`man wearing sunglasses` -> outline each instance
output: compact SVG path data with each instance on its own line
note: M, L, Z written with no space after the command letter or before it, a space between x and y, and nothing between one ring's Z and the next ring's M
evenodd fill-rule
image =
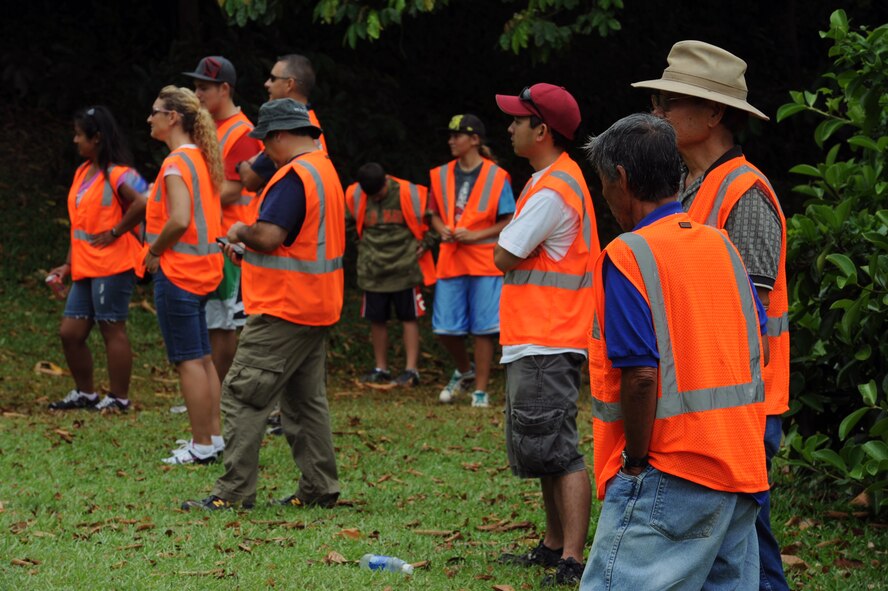
M232 62L221 56L209 56L201 59L194 71L182 73L194 80L195 92L203 107L207 109L214 119L223 159L224 179L221 194L223 220L222 229L223 236L236 221L247 221L247 211L255 194L245 189L236 170L237 163L253 156L261 150L261 143L247 135L255 127L235 104L233 98L236 81L236 72ZM225 259L223 280L215 291L210 294L206 309L207 320L212 356L220 381L224 380L233 360L237 346L237 328L243 327L246 321L240 289L240 269Z
M781 414L788 410L789 382L789 358L788 305L785 264L786 246L786 224L778 199L766 176L746 160L739 145L735 145L735 134L744 128L749 116L767 121L768 117L747 102L746 63L738 57L718 47L698 41L680 41L673 46L667 58L668 65L660 79L633 83L633 87L652 89L653 114L668 121L676 131L678 149L685 166L679 189L680 202L692 220L724 229L740 253L752 279L759 297L767 309L767 338L770 350L770 363L764 370L766 426L764 441L767 468L779 448L782 434ZM769 495L765 493L756 524L759 546L762 590L788 590L783 571L780 548L771 531Z
M543 585L578 584L583 571L583 548L588 530L591 490L583 455L579 450L576 421L578 392L586 363L587 333L592 322L591 271L600 251L593 205L582 172L566 151L581 121L577 101L562 87L541 83L525 88L518 96L496 95L498 108L514 118L509 128L515 154L527 159L535 171L518 200L514 218L500 235L494 254L494 262L505 274L501 302L501 326L502 362L506 367L506 399L505 418L506 448L512 472L520 478L539 478L546 512L546 533L535 548L523 555L503 554L501 562L526 566L556 567L554 573L543 578Z

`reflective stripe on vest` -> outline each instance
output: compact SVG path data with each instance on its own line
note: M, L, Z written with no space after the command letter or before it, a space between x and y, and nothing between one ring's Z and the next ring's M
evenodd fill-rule
M360 202L363 195L363 192L360 184L356 184L355 190L353 196L353 215L357 220L360 204Z
M788 332L789 330L788 311L779 317L773 318L769 317L767 320L767 337L778 337L783 334Z
M248 125L243 121L236 122L230 127L219 141L222 151L224 151L227 142L229 138L234 131L239 128Z
M446 165L439 168L439 173L441 185L441 198L445 209L444 214L444 218L445 222L450 219L450 211L447 210L450 205L448 200L449 190L448 191L449 171L449 166Z
M496 176L494 167L492 165L488 171L487 177L481 194L477 210L481 212L487 211L488 204L490 199L490 195L492 191L492 186Z
M488 169L487 174L483 188L479 198L477 209L479 213L487 210L496 176L496 165L491 164ZM439 175L441 183L441 195L445 210L445 220L450 219L451 212L455 217L455 204L448 201L449 192L448 188L449 174L449 166L445 165L439 168ZM494 239L477 242L473 244L495 243L498 239Z
M582 207L582 228L583 238L587 248L591 250L591 224L586 207L583 193L578 181L565 171L559 170L551 172L551 176L560 180L566 183L570 189L574 192Z
M636 260L648 296L660 358L659 367L661 396L657 404L656 419L662 419L689 413L736 407L764 401L764 385L761 374L757 314L745 268L726 237L719 233L728 251L747 330L751 379L749 383L682 392L678 390L675 362L667 320L664 297L655 258L646 240L638 234L626 233L619 237L629 248ZM621 402L604 402L593 397L593 417L606 422L622 420Z
M114 189L111 184L110 178L111 174L115 167L111 165L108 169L106 174L104 175L105 179L101 204L104 207L111 207L114 194Z
M760 181L768 187L772 194L776 194L767 179L757 171L748 165L742 165L732 171L726 175L719 187L712 207L706 221L706 225L718 227L718 217L728 190L735 179L742 175L751 173L756 175ZM781 206L776 201L778 209ZM769 198L769 203L772 203Z
M544 271L536 269L517 269L508 271L504 278L504 284L513 285L531 285L543 287L553 287L571 290L577 290L585 288L591 288L592 284L592 273L588 272L581 275L576 275L552 271Z
M410 183L409 182L408 187L412 205L413 213L416 218L419 225L422 226L423 222L423 212L421 211L419 190L416 184Z
M79 229L75 229L73 232L74 239L85 241L91 241L101 235L99 234L91 234Z
M219 245L209 239L209 233L202 203L199 179L194 162L185 154L180 152L176 154L186 164L193 180L192 218L197 236L197 244L178 242L170 247L176 253L199 256L222 252ZM156 183L155 201L161 201L160 183ZM157 239L158 234L146 233L146 240L153 242Z
M253 266L277 270L292 271L310 274L325 274L341 269L343 265L342 257L336 257L329 259L325 258L326 244L326 230L325 226L326 208L325 190L320 173L312 164L298 160L292 164L303 167L312 177L315 184L318 198L319 214L317 241L317 252L315 261L309 261L286 256L279 256L247 250L244 255L244 259Z

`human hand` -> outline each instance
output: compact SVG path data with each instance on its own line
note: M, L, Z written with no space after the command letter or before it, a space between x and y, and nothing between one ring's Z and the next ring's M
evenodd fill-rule
M49 271L48 275L56 275L61 280L68 276L70 272L71 266L68 262L54 268Z
M153 274L157 272L159 268L159 262L160 258L154 255L150 247L149 248L147 253L146 253L144 261L145 267L148 272Z
M453 232L448 226L443 226L440 231L441 241L444 242L449 242L453 241Z
M453 239L457 242L465 244L469 244L474 243L477 239L477 232L469 230L463 227L456 228L456 229L453 233Z
M114 236L110 229L97 235L90 241L90 245L97 248L103 248L113 243L119 236Z
M240 221L236 221L229 229L227 236L229 243L236 244L242 242L238 235L239 229L247 225Z

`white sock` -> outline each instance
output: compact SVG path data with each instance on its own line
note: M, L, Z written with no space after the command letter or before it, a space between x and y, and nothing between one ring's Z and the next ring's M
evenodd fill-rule
M82 391L78 390L79 393L84 396L91 400L94 400L98 398L98 394L95 392L89 393Z
M217 449L224 449L225 445L223 436L219 435L211 435L211 439L213 447Z
M211 456L215 453L215 447L211 444L207 445L194 443L192 440L192 446L193 450L197 456L203 458Z

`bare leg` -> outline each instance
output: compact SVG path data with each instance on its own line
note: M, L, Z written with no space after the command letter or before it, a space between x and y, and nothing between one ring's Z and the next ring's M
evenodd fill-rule
M583 563L583 551L588 531L591 497L591 488L588 474L585 469L552 479L555 503L563 535L563 551L562 558L573 558L578 562ZM547 515L547 525L549 520Z
M474 342L475 351L474 352L476 377L475 381L477 390L487 391L495 349L496 343L496 337L488 335L474 335Z
M376 367L383 370L387 370L387 350L388 344L387 327L385 322L371 322L371 339L373 348Z
M118 398L127 399L132 369L133 356L124 321L114 322L101 321L98 324L105 343L107 358L107 363L111 393Z
M546 528L543 540L544 545L550 549L558 549L563 547L564 543L564 536L560 517L557 504L555 499L556 495L555 478L551 477L542 477L540 483L543 497L546 520Z
M182 394L186 404L192 431L192 439L195 444L211 445L211 435L219 433L219 402L218 397L214 404L211 382L211 378L215 378L216 396L219 391L218 378L209 355L202 358L180 362L177 366Z
M403 327L403 340L405 348L406 360L405 369L417 369L420 349L420 334L418 321L405 321L402 323Z
M221 383L227 374L233 361L237 347L237 330L210 329L209 331L209 338L213 363L217 372L217 379Z
M209 386L210 396L212 411L212 419L210 431L210 435L221 435L221 383L218 377L218 374L211 357L207 356L202 359Z
M454 335L438 335L440 341L451 356L458 370L462 373L469 371L471 367L466 347L466 337Z
M76 388L82 392L95 393L93 373L93 361L90 349L87 344L87 339L92 328L93 320L85 319L63 317L59 332L67 364L72 374Z

